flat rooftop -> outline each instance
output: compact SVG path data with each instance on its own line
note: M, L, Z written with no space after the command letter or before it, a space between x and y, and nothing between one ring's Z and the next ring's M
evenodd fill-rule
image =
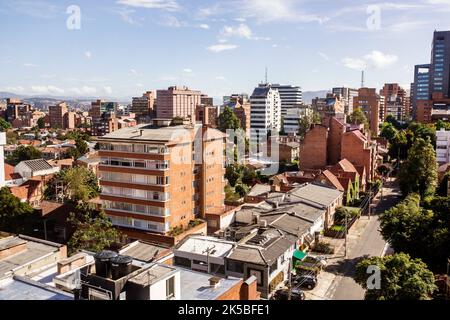
M158 142L165 142L191 140L191 135L186 135L186 133L192 130L194 126L186 126L182 125L165 127L156 127L152 125L148 124L143 124L133 127L129 127L120 129L106 135L97 140L120 139L141 141L144 140Z
M21 277L15 277L0 281L0 300L73 300L73 296L69 294L53 288L35 282L30 280L27 280Z
M217 257L224 257L232 250L234 246L234 242L224 240L213 237L207 236L191 236L181 243L175 250L203 255L206 254L208 249L212 248L209 253L210 256Z
M210 286L209 281L213 276L209 274L194 271L178 267L177 268L180 272L181 300L215 300L239 283L243 279L231 277L226 278L221 278L220 285L215 288Z
M150 285L159 280L177 272L177 269L171 266L162 264L155 264L150 267L137 275L129 279L128 281L134 283L141 285Z

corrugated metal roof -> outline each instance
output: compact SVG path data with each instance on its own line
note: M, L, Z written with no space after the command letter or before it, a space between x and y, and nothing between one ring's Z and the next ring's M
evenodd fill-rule
M53 169L53 168L50 163L43 159L37 159L33 160L28 160L21 162L23 163L27 166L34 172L38 171L49 170Z

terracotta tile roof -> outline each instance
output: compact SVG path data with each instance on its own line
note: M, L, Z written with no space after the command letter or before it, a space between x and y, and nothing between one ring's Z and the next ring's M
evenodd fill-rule
M10 188L11 193L18 198L22 200L28 200L32 197L34 192L39 188L42 182L38 180L35 180L31 179L19 186L13 187Z
M345 158L338 162L337 166L339 166L343 171L348 172L357 172L357 171L354 165L348 160Z
M338 179L331 171L327 170L326 170L322 172L322 173L329 181L335 188L341 191L342 191L346 190L344 188L341 184Z
M15 173L14 170L14 166L10 165L6 163L5 162L4 171L5 175L5 179L6 181L11 180L21 179L22 177L19 173Z

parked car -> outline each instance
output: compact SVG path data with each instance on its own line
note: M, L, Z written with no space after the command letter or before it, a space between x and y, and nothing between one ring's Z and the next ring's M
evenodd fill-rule
M289 294L289 289L280 289L276 291L273 297L274 300L288 300ZM296 288L292 288L291 295L291 300L305 300L305 294L300 288L294 287Z
M297 276L296 276L294 280L293 281L294 285L306 288L310 290L317 286L318 280L316 276L308 274L301 274Z

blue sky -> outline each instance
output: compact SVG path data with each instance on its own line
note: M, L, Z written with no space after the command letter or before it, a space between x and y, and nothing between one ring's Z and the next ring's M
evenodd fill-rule
M429 62L432 34L433 30L450 30L450 0L426 0L381 2L377 1L329 0L229 0L222 1L188 0L108 0L90 1L0 0L0 90L23 94L130 97L148 90L183 84L215 97L237 92L250 92L264 77L264 68L268 68L269 82L300 85L305 90L319 90L344 85L359 87L361 69L366 69L366 85L379 88L386 82L397 82L408 87L413 78L413 65ZM80 8L80 28L72 30L67 27L67 20L73 17L67 9L71 4Z

